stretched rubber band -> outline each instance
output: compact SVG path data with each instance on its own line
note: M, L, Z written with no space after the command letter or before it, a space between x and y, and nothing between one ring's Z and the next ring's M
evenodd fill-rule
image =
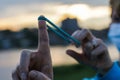
M71 43L71 41L60 33L54 29L47 25L48 29L52 31L59 36L65 40L66 42Z
M72 39L72 41L77 45L75 46L80 46L80 42L76 39L72 37L67 33L53 23L49 20L43 16L41 16L37 19L40 20L45 20L46 21L55 28L56 28L56 30L51 28L50 26L46 26L49 27L47 28L51 30L56 34L61 37L65 40L70 43ZM55 31L58 30L60 32Z

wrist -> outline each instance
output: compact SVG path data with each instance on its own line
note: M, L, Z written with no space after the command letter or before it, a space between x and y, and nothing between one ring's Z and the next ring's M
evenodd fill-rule
M106 67L98 71L101 77L102 76L103 76L113 67L114 63L112 62L110 63L108 63L110 64Z
M112 69L108 69L110 70L104 75L102 77L100 73L99 73L96 75L98 79L99 78L101 80L120 80L120 68L118 64L118 62L114 62L111 68Z

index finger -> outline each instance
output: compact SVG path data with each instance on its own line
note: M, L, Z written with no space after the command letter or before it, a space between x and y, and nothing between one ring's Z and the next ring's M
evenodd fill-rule
M82 42L89 41L91 41L94 37L90 31L86 29L81 29L83 30L78 30L73 33L72 36L73 37L77 39Z
M19 70L20 72L20 76L21 80L27 80L28 70L29 72L29 66L30 62L31 52L27 50L23 50L21 55L20 62Z
M49 40L48 35L46 22L43 20L39 20L38 23L39 28L38 31L38 51L49 51Z
M42 58L42 63L38 65L42 66L41 67L41 72L48 76L48 77L52 79L53 77L52 62L50 52L49 44L49 40L48 35L46 22L43 20L39 20L38 23L39 27L38 32L38 44L39 42L38 47L38 51L39 57L38 55L39 59Z

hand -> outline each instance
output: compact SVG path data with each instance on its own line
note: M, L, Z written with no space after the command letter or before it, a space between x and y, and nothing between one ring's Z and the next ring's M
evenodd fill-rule
M53 73L52 64L51 57L50 53L49 44L48 34L46 29L46 25L45 21L41 20L40 20L38 24L39 24L38 35L38 50L35 52L33 52L29 50L23 50L21 56L20 63L16 69L12 74L12 76L13 80L52 80L53 78Z
M82 63L91 67L93 67L93 68L98 70L101 74L105 74L109 69L110 68L111 68L113 63L110 58L107 47L106 46L103 42L103 41L93 36L91 32L85 29L81 30L81 31L79 30L77 31L72 34L72 38L73 37L77 39L81 42L82 52L82 53L75 52L74 50L67 50L67 54L72 57L80 63Z

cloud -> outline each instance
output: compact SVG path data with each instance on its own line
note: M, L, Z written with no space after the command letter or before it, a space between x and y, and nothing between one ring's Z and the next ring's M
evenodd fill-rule
M108 5L109 0L0 0L0 7L1 13L0 18L8 17L13 15L13 16L18 14L25 13L41 12L45 13L48 9L47 8L51 8L51 14L52 12L54 7L61 5L59 4L63 5L67 5L80 4L95 5L99 6L102 5ZM50 9L49 10L50 13ZM45 9L42 9L43 8Z
M33 0L35 1L31 0L0 0L0 7L1 11L0 16L0 28L6 28L3 26L11 27L11 26L16 29L16 27L16 26L20 28L17 28L17 29L21 29L23 25L28 24L36 24L37 22L37 17L42 14L44 15L48 18L54 22L58 21L62 15L66 14L70 14L74 15L82 20L86 20L95 17L97 18L107 16L109 15L108 8L107 6L90 6L91 3L96 4L105 4L107 3L105 2L109 0L92 0L93 1L87 0ZM82 3L89 3L87 4L80 4Z

